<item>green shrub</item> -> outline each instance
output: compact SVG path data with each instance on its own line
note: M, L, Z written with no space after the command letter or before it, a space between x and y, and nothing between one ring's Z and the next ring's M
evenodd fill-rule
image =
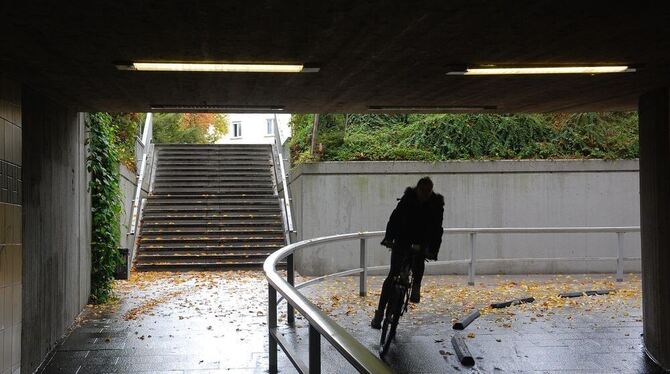
M317 141L321 146L314 156L309 152L313 119L312 115L293 115L291 121L292 133L291 146L293 164L322 160L423 160L428 161L474 159L533 159L580 158L631 159L639 156L637 114L632 112L619 113L533 114L430 114L426 115L330 114L322 115Z

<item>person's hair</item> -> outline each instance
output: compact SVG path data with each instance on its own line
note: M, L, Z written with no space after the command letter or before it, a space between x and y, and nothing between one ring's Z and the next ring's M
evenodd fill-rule
M432 191L433 187L433 183L429 176L425 176L418 181L417 186L417 187L421 186L425 186L430 188Z

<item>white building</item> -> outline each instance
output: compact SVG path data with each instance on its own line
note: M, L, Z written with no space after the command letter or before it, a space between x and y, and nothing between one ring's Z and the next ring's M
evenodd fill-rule
M272 113L228 113L229 127L229 132L216 142L220 144L262 144L274 142L274 130L273 121L276 115ZM276 114L278 125L280 138L283 144L290 135L290 130L289 123L291 116L290 114Z

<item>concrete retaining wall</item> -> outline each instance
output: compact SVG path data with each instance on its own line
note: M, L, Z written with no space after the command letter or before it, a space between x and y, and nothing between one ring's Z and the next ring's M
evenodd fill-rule
M298 166L291 174L290 182L298 239L305 239L327 235L368 230L382 230L404 189L425 175L431 176L435 184L435 190L445 196L446 204L444 227L541 227L564 226L639 226L638 161L560 160L555 161L458 161L434 163L416 162L325 162ZM476 268L479 273L615 272L615 261L548 261L536 260L518 261L514 258L615 257L617 253L617 239L615 234L548 234L528 235L493 234L478 236L476 257L480 259L508 259L496 262L484 261ZM318 247L296 256L297 271L307 275L322 274L358 267L358 243L341 243ZM470 258L466 235L445 236L438 260L451 260ZM380 247L376 240L368 244L370 265L388 264L388 251ZM626 234L625 239L625 257L640 257L640 234ZM430 271L440 273L466 273L465 265L431 267ZM639 271L639 261L626 262L625 271Z

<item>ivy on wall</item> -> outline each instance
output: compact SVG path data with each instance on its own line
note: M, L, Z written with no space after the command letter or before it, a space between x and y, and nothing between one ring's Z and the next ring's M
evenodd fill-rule
M89 153L87 157L87 169L91 176L89 187L91 195L92 213L92 237L91 246L92 254L91 285L91 294L90 299L92 303L106 303L112 295L112 284L116 267L122 260L118 250L120 233L119 222L122 207L119 183L119 155L118 146L115 141L116 127L113 117L106 113L91 113L87 115L86 124L88 134L87 143L89 147Z

